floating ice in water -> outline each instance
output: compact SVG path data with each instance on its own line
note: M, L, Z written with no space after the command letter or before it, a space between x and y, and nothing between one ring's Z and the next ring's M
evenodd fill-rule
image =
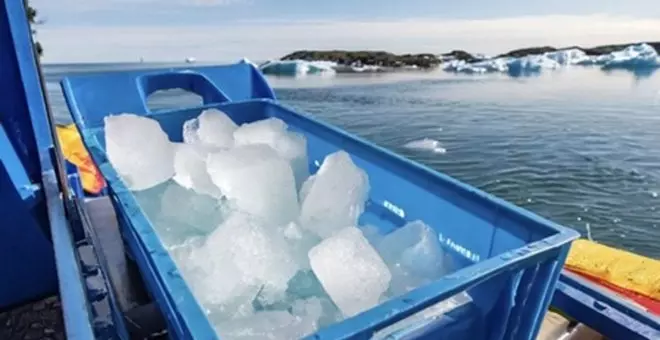
M261 73L273 75L298 76L303 76L313 74L331 75L335 74L335 67L338 65L334 62L320 61L288 60L281 61L279 60L271 60L259 66Z
M384 292L388 289L391 278L390 271L376 251L369 243L357 227L347 227L339 231L333 236L326 239L310 250L309 255L312 270L332 300L346 317L353 316L378 304Z
M369 188L368 178L365 172L354 164L349 155L343 151L339 151L327 156L316 174L308 179L307 183L303 184L301 208L299 222L302 227L315 233L322 238L328 237L337 231L348 226L353 226L357 224L357 220L363 211Z
M580 64L585 62L590 59L585 52L576 48L571 49L561 50L558 51L544 53L543 56L556 62L561 65L567 65Z
M602 65L603 69L614 69L618 68L632 70L644 70L660 68L660 57L655 49L649 45L645 43L629 46L619 51L597 56L588 56L584 51L577 49L567 49L535 55L530 55L518 58L506 57L491 59L470 63L460 60L452 60L444 64L443 69L449 72L471 74L494 73L508 73L513 76L536 74L545 69L554 69L568 65Z
M392 280L390 288L390 292L395 296L403 294L419 286L438 279L453 270L451 260L448 254L445 254L438 241L438 235L434 230L420 220L408 223L383 237L376 247L380 255L388 266L392 274Z
M173 160L174 156L174 149L172 144L158 122L152 119L131 114L121 114L104 117L105 128L105 139L107 156L112 165L117 171L128 188L135 191L147 189L164 182L171 178L174 174Z
M223 112L217 109L206 109L196 118L186 121L183 126L183 139L185 143L191 144L200 143L219 148L228 148L233 146L233 132L237 129L237 125Z
M211 180L206 168L206 160L210 152L216 149L197 143L197 144L178 143L175 149L174 164L175 174L173 178L178 184L186 188L191 189L199 193L209 195L220 199L222 195L219 189Z
M487 60L473 63L469 63L463 60L451 60L443 66L444 71L452 72L470 74L479 74L497 72L506 72L507 68L506 62L509 60L506 58L499 58L495 59Z
M602 69L627 69L631 70L642 69L652 69L660 67L660 57L655 49L651 46L645 43L642 44L634 45L628 47L621 51L611 53L608 57L603 58L605 61Z
M235 212L219 227L209 236L204 246L210 256L218 258L225 258L233 263L241 272L242 280L249 285L257 285L261 287L259 293L267 303L271 303L282 297L287 289L289 280L294 276L299 269L299 265L292 255L285 239L274 229L270 228L258 219L240 212ZM228 263L223 262L221 268Z
M442 154L446 153L446 149L441 146L439 141L433 139L425 138L418 140L412 141L405 144L404 147L411 149L426 150L436 153Z
M543 55L532 55L524 57L511 59L507 64L507 70L510 76L519 76L524 75L535 74L540 72L544 69L557 69L560 65L554 60L550 59Z
M296 187L299 188L309 175L309 171L307 153L307 144L304 136L297 133L287 131L287 125L281 120L277 118L269 118L267 119L258 121L240 126L234 133L234 138L236 145L266 144L270 146L282 157L290 162L296 181Z
M207 160L207 169L212 181L228 199L232 200L235 205L241 210L259 217L276 227L282 226L296 219L299 213L299 207L293 173L288 162L280 158L272 148L263 144L238 146L231 149L210 154Z

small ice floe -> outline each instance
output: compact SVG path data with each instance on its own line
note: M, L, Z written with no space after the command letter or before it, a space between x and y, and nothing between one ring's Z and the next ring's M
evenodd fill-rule
M404 146L405 148L419 150L429 151L434 153L443 154L447 152L445 148L441 146L439 141L433 139L427 138L416 140L406 143Z

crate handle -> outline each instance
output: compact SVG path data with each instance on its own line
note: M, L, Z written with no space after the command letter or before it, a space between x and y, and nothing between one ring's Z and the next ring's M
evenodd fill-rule
M194 71L188 70L183 70L179 71L173 71L162 73L150 74L142 75L137 78L138 91L140 94L146 112L150 111L147 104L147 98L152 94L157 91L175 89L181 89L199 95L202 99L204 105L221 103L230 101L227 95L217 87L204 75Z

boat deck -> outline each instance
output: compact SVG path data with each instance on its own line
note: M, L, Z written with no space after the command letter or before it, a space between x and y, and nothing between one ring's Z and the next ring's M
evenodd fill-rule
M65 335L59 299L56 295L30 303L25 304L10 310L0 312L0 339L7 340L55 340L66 339Z

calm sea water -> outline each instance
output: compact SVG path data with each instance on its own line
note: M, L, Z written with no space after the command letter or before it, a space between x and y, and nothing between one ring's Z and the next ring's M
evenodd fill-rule
M573 68L547 73L537 77L516 79L501 75L463 76L436 72L377 75L352 75L334 77L270 78L280 101L321 119L537 213L559 223L576 229L586 236L588 229L594 240L660 259L660 72L638 76L625 71L606 73L597 69ZM57 82L66 74L137 67L146 65L46 65L45 70L51 102L59 122L69 122L70 118ZM405 144L427 138L437 141L446 152L442 153L422 148L409 148ZM163 103L184 105L185 97L162 99Z

